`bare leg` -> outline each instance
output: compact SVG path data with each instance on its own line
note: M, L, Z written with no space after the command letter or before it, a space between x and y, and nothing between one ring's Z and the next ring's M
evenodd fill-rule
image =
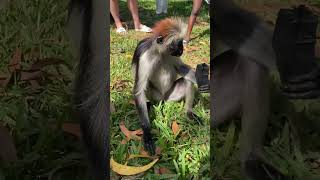
M134 23L134 25L135 29L139 29L141 24L139 17L138 9L137 0L127 0L128 6L130 10Z
M119 1L117 0L110 0L110 8L111 14L115 22L116 27L117 29L123 27L122 24L121 19L120 21L119 6Z
M189 18L188 25L187 33L185 39L187 41L191 40L190 39L191 33L195 22L201 8L202 2L202 0L193 0L193 5L192 12Z

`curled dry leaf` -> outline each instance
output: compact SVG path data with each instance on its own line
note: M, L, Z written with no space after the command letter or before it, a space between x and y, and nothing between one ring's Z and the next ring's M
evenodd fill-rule
M64 131L73 135L74 135L79 138L81 137L80 128L79 124L77 123L63 123L62 127L63 131Z
M126 137L127 141L129 141L131 139L135 140L139 140L140 141L141 139L142 138L137 135L138 134L142 135L140 134L142 134L140 130L132 131L128 130L125 125L123 121L121 122L120 123L120 127L121 131Z
M112 158L111 157L110 163L111 169L115 172L121 175L125 175L129 176L130 175L134 175L139 174L148 170L160 159L157 158L153 160L153 161L148 164L144 166L139 167L123 165L118 163Z
M180 128L176 121L173 121L172 126L172 131L175 137L176 136L177 136L180 131Z

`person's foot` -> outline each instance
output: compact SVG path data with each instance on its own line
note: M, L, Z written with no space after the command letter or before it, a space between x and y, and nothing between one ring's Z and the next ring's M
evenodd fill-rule
M145 32L148 33L152 32L152 29L145 25L141 24L140 23L140 27L137 29L136 27L135 31Z
M116 29L116 32L120 34L125 34L127 32L125 28L121 27L120 27Z

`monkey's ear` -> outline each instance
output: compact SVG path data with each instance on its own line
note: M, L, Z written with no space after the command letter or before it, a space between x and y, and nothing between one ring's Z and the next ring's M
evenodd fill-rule
M163 35L162 37L161 35L157 37L156 42L159 44L163 44Z

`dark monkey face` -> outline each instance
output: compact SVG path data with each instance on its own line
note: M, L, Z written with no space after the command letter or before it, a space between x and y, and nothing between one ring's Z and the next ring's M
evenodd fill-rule
M178 57L182 55L183 53L183 39L178 39L180 40L176 40L172 42L169 46L169 51L172 56L176 56Z
M169 51L170 55L174 56L179 57L183 54L183 40L182 38L180 39L174 40L168 45L167 50ZM160 35L157 39L157 43L159 44L163 44L163 37L161 36Z

